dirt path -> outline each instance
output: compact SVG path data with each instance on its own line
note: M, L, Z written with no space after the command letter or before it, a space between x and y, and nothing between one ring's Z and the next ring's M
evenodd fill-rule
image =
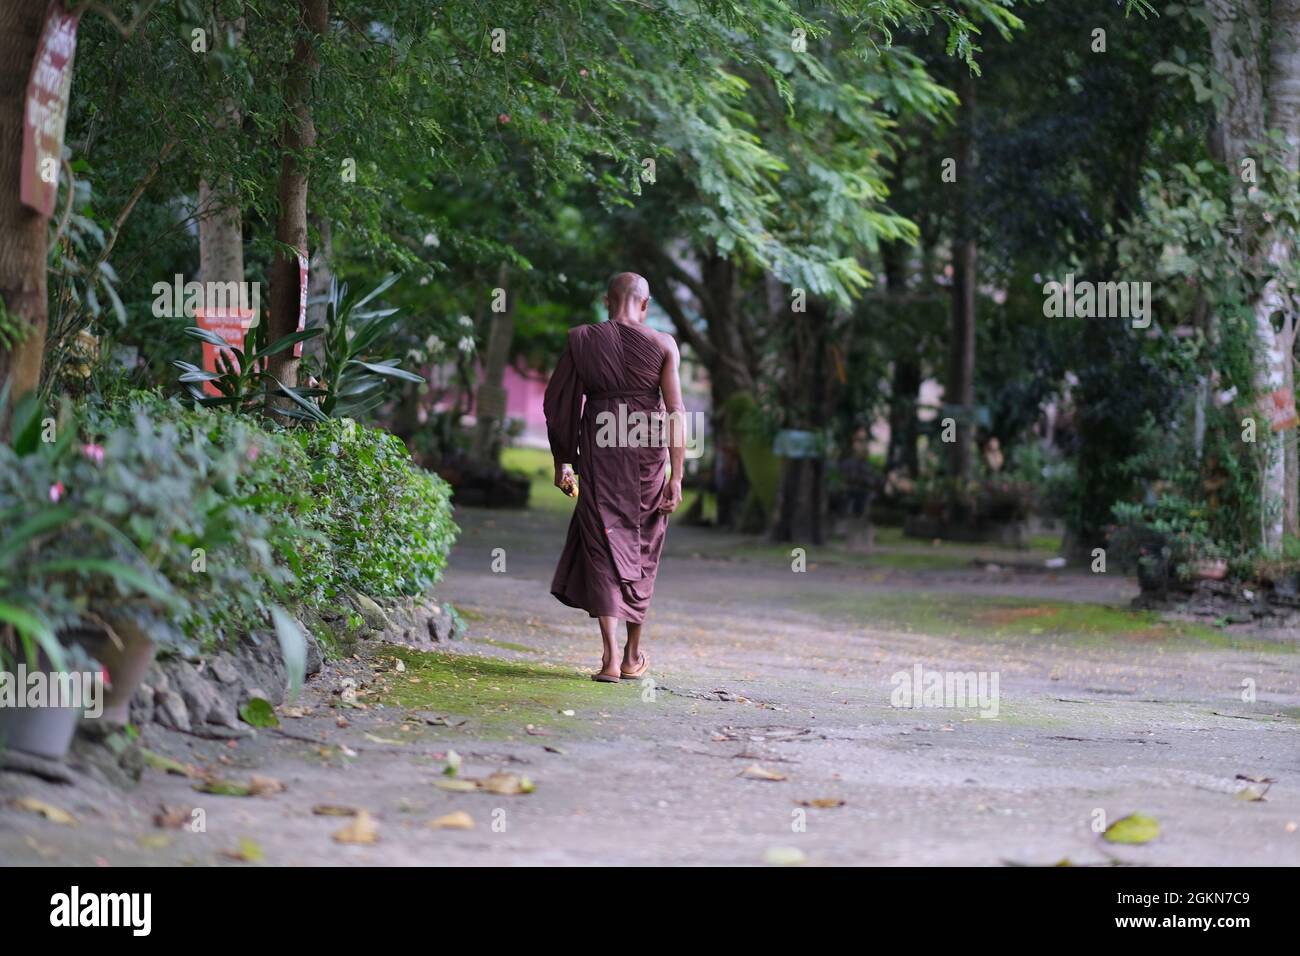
M596 685L584 677L599 654L592 623L551 599L546 587L565 521L562 514L469 512L442 593L466 613L470 637L447 653L427 654L371 644L361 659L330 666L300 701L304 714L234 745L148 729L145 742L152 750L241 783L256 775L282 783L284 791L243 798L196 793L191 779L150 769L139 786L123 795L107 787L68 788L0 774L0 799L35 795L74 814L76 828L6 809L0 812L0 858L5 862L236 865L240 853L274 864L749 864L801 858L812 864L1095 864L1300 864L1300 663L1294 634L1269 641L1161 622L1123 610L1132 586L1115 575L1021 573L922 560L905 548L875 559L809 552L806 572L794 573L788 551L690 529L673 528L647 635L654 684ZM978 708L892 707L893 676L924 671L983 673L998 680L997 716L981 717ZM515 795L445 790L449 750L461 757L458 780L505 772L529 779L534 792ZM1102 842L1092 826L1137 811L1157 818L1162 835L1143 847ZM377 824L377 843L349 846L332 838L350 820L312 813L322 803L365 809ZM205 811L206 833L156 826L158 807ZM340 681L349 674L361 683L363 708L338 707ZM470 816L474 829L430 828L429 822L460 810ZM1253 682L1255 701L1243 700L1243 682Z

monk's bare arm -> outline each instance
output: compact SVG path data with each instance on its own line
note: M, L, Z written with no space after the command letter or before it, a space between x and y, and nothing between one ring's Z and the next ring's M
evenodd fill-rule
M660 507L661 512L672 513L682 501L682 481L684 473L685 431L685 406L682 398L679 374L680 355L675 341L669 336L664 335L665 359L661 376L660 386L668 418L668 435L671 476L665 488L663 501Z

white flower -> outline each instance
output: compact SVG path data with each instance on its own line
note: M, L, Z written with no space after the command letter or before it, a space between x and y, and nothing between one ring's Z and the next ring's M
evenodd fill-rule
M430 334L426 340L425 344L427 351L431 354L436 354L442 351L444 347L443 341L436 334Z
M423 238L423 245L427 247L437 247L439 244L439 240L435 233L429 231Z
M463 327L472 328L474 323L472 319L467 315L461 315L458 320L459 324Z
M462 336L458 343L458 348L463 352L473 352L475 345L474 340L472 336Z

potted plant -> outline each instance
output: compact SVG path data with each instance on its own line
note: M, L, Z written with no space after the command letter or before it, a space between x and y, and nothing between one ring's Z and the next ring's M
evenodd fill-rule
M95 595L107 595L110 604L138 596L162 604L172 600L168 585L131 560L140 556L125 536L88 504L82 490L96 484L101 453L93 446L77 446L78 430L66 402L52 442L41 442L42 414L34 400L18 403L11 418L11 442L0 443L0 660L12 680L20 664L30 673L43 675L35 683L54 681L61 675L101 673L99 650L73 638L88 620L97 620L91 607ZM19 706L16 697L12 706L0 706L0 735L10 747L57 759L65 752L82 707ZM6 405L4 392L0 392L0 410Z

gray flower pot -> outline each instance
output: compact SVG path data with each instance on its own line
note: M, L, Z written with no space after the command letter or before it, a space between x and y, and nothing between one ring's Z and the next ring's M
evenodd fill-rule
M54 760L61 760L68 750L81 715L81 709L74 707L0 707L0 747Z

